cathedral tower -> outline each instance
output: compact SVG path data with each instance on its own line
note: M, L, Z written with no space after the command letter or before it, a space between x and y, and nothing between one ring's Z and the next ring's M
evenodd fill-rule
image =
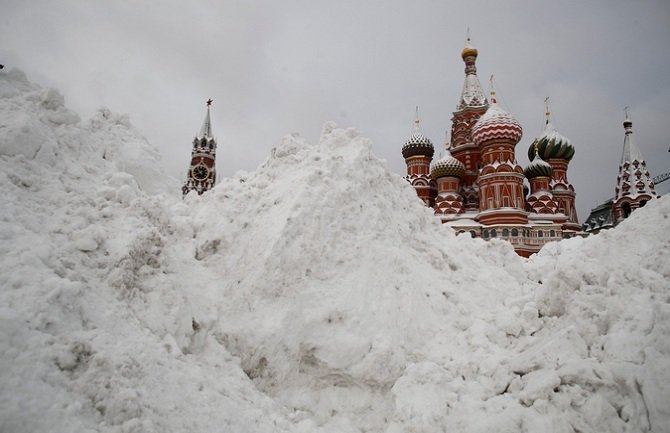
M555 215L558 211L559 206L550 189L551 178L553 171L551 165L546 162L538 155L536 150L534 158L524 171L524 174L529 181L530 185L530 193L527 199L527 210L532 213L548 216ZM565 216L561 219L565 220Z
M462 195L459 194L460 181L465 173L465 167L460 161L451 155L449 147L447 147L445 156L432 163L430 169L430 175L437 184L437 190L438 194L435 201L435 215L445 216L443 222L447 220L449 215L461 214L464 212Z
M476 61L478 54L478 50L472 46L468 35L465 47L460 54L465 64L465 79L456 112L453 112L451 132L451 154L465 166L465 173L461 181L461 191L464 201L465 210L474 211L479 210L479 188L477 182L478 173L480 168L480 150L474 143L472 137L472 128L477 121L487 110L488 104L477 75Z
M504 110L497 104L495 92L491 82L490 104L485 114L481 116L472 129L472 139L481 152L481 162L483 166L479 174L479 213L476 219L482 224L528 224L528 215L525 209L525 200L523 190L524 173L522 168L518 163L515 157L515 147L522 136L522 128L518 121Z
M216 178L215 163L217 143L212 134L210 112L212 100L210 98L207 102L207 110L204 122L200 132L194 139L192 145L190 166L187 175L187 179L182 188L183 196L194 190L200 195L214 186Z
M658 197L652 178L639 148L633 139L632 122L629 117L628 111L626 108L623 125L625 130L624 143L615 192L615 197L612 206L613 219L615 225L629 216L632 211L643 206L651 199Z
M421 198L427 206L434 206L437 191L435 183L430 176L430 166L434 152L434 148L431 142L421 131L417 106L414 129L411 135L406 141L402 148L402 152L407 168L407 174L405 178L415 189L419 198Z
M578 220L575 202L576 193L574 188L570 183L567 176L568 166L575 153L575 149L570 140L556 131L551 122L551 115L547 98L545 102L545 127L543 131L531 144L528 150L528 156L531 161L537 156L548 163L552 169L552 174L550 186L553 196L560 206L558 212L563 214L568 218L563 225L563 232L567 235L582 230Z

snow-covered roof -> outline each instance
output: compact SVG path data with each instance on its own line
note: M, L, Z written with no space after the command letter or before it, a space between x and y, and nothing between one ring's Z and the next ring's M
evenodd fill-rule
M495 91L492 87L490 98L490 104L487 110L478 120L472 128L472 137L474 142L478 145L483 142L493 139L511 139L517 142L521 139L523 129L517 120L500 106L496 102Z
M465 167L461 161L452 156L449 148L447 148L443 157L431 163L430 170L431 178L436 179L446 176L462 177L465 172Z

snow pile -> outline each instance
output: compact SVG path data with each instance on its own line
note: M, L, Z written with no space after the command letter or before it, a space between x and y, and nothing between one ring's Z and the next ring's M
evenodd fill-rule
M446 354L435 350L434 341L459 334L467 329L480 309L497 309L507 296L521 294L522 262L507 243L457 238L449 228L441 226L429 210L419 205L414 191L403 179L391 173L371 154L370 142L351 130L338 129L327 123L318 144L312 146L297 136L287 136L273 151L272 156L255 173L225 180L204 200L194 200L198 258L220 281L209 295L221 311L215 323L204 325L240 357L245 370L263 390L298 412L316 416L316 424L328 423L336 431L377 430L393 415L393 387L410 363L438 357L442 363L452 356L468 364L472 350L491 357L499 350L495 347L474 348L466 338L458 339L458 352Z
M188 288L181 279L188 275L180 258L182 245L170 239L183 235L178 220L180 197L145 195L143 191L160 188L166 177L153 165L154 151L121 117L104 110L85 123L64 108L56 92L29 84L20 72L0 72L0 198L2 205L0 216L0 427L1 432L86 432L249 431L268 432L283 431L279 406L257 391L224 346L199 335L193 323ZM155 170L156 179L144 178L141 173L131 173L131 167L142 168L146 174ZM190 347L208 346L195 357L187 354ZM124 152L135 145L133 153Z
M28 83L18 71L0 72L0 187L3 209L0 215L0 384L0 431L145 432L187 431L286 432L597 432L668 431L670 391L670 236L667 232L670 199L653 201L616 229L594 237L551 244L529 261L519 258L507 243L458 237L437 222L406 183L372 155L370 142L353 131L326 124L316 146L295 135L285 137L258 170L223 180L213 191L181 200L177 184L167 193L152 149L122 117L103 109L86 123L65 108L60 94Z

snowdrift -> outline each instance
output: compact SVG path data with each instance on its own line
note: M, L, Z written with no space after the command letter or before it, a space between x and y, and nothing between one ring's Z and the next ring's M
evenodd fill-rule
M285 137L256 171L224 179L210 193L181 199L179 187L161 172L156 150L131 126L127 118L102 109L86 122L65 107L61 94L29 83L20 71L0 72L0 190L3 206L0 215L0 431L141 432L221 431L252 432L602 432L669 431L670 419L670 235L668 231L669 199L653 201L614 230L589 238L550 244L529 260L519 258L507 243L458 237L432 217L403 179L389 171L371 152L371 143L356 132L327 123L315 146L295 134Z

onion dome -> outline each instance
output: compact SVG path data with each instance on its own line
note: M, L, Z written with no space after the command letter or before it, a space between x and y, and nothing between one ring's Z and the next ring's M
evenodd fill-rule
M450 151L447 147L445 156L436 161L433 162L430 167L430 174L433 179L436 180L442 177L449 176L460 178L465 174L465 167L461 161L452 156Z
M470 42L469 37L466 45L463 49L461 55L463 59L467 58L468 57L477 57L478 53L478 50L474 47L470 45Z
M556 131L550 121L550 112L548 108L548 99L545 100L546 108L545 115L546 119L545 124L545 128L541 135L533 141L528 150L528 155L529 159L533 158L536 152L542 159L547 160L553 158L563 159L569 161L574 157L575 150L570 140Z
M551 177L552 173L552 168L550 164L544 161L537 153L534 158L528 166L524 170L524 174L526 178L530 179L542 176L547 177Z
M490 94L490 104L487 110L478 120L472 128L472 138L475 144L479 146L482 143L492 140L511 140L516 143L522 138L522 128L517 120L498 105L495 96L495 91L492 86Z
M406 141L402 148L402 154L405 159L414 156L425 156L431 158L434 154L434 147L430 140L421 132L420 121L418 115L418 106L417 109L417 114L415 122L415 126L412 134Z

